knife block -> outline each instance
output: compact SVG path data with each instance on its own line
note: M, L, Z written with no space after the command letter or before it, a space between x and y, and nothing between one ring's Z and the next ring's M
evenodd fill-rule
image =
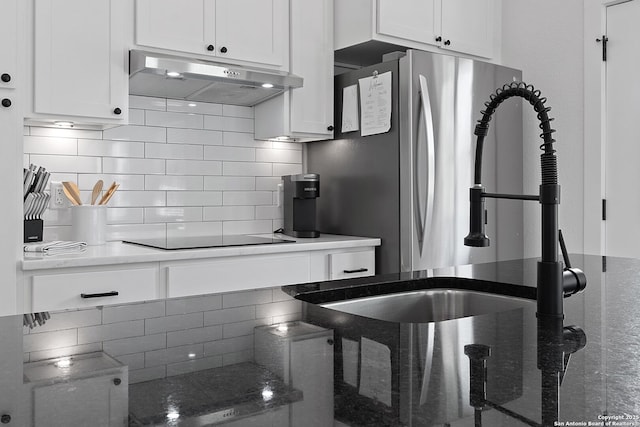
M31 220L24 220L24 243L37 242L41 242L43 239L43 219L33 219Z

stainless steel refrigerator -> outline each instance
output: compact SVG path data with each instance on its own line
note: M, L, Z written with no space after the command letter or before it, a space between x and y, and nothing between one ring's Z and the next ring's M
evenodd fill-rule
M480 61L408 49L404 56L335 76L335 140L307 143L307 171L320 174L323 195L317 200L318 231L328 233L380 237L383 243L376 253L376 272L384 273L435 268L523 257L523 202L508 200L487 200L488 221L486 230L492 242L489 248L470 248L462 244L469 227L469 189L473 184L475 145L474 127L486 100L501 85L521 80L521 71ZM484 148L482 181L489 192L522 194L522 102L512 98L495 114ZM359 131L342 133L343 88L358 84L359 79L391 71L391 124L389 132L363 137Z

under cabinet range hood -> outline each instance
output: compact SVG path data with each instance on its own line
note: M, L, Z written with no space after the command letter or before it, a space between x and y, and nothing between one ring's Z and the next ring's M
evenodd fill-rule
M280 94L288 89L302 87L303 78L285 72L220 63L212 61L134 50L130 50L130 70L129 91L130 95L137 95L245 106L252 106Z

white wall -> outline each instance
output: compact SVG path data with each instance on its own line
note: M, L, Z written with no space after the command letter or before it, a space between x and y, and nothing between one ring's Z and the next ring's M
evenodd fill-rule
M541 90L543 95L548 98L547 105L553 107L549 115L555 119L551 126L558 131L553 135L557 141L556 148L558 154L559 180L561 186L560 223L569 251L582 253L584 244L583 236L584 168L584 131L584 74L583 70L584 8L583 0L540 0L535 2L528 0L508 0L503 3L502 36L502 64L523 70L523 80ZM527 194L537 194L540 181L540 143L538 123L532 107L524 107L524 186ZM527 204L525 211L525 256L540 257L540 208L538 204Z

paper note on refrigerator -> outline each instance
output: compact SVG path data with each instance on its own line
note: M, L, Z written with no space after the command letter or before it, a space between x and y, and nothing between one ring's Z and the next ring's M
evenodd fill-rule
M354 84L343 88L342 113L342 126L341 130L343 133L359 130L358 110L357 85Z
M348 384L357 387L358 369L359 343L350 339L342 338L342 350L343 372L343 381Z
M389 347L385 345L369 339L362 337L361 342L361 358L359 394L391 406L391 353Z
M374 74L373 76L359 79L361 118L361 135L366 136L388 132L391 126L391 108L392 76L390 71L382 74Z

